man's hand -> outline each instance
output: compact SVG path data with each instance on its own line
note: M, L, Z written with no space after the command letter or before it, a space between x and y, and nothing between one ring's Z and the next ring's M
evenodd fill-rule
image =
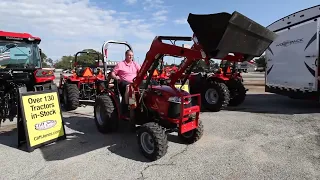
M120 77L114 74L116 73L112 72L111 71L111 76L113 79L120 80Z

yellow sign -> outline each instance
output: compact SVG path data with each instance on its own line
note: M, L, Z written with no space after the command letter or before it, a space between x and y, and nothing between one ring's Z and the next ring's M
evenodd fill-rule
M189 87L186 83L185 85L183 85L181 89L189 93ZM176 88L180 89L181 85L175 85Z
M63 124L61 110L57 92L37 92L32 94L23 94L21 97L22 100L23 114L25 122L26 133L30 148L31 147L37 146L41 144L47 143L65 135L64 125Z

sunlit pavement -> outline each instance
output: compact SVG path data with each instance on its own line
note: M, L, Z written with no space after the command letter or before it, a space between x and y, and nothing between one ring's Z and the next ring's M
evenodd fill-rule
M320 179L320 113L320 105L314 102L294 100L281 96L265 93L263 89L253 87L249 91L246 100L242 105L214 113L208 112L202 112L200 116L204 124L205 134L197 143L188 146L179 143L176 136L168 136L169 142L169 147L167 155L158 161L150 163L139 152L135 135L129 131L127 124L123 123L123 127L120 132L108 135L102 135L96 129L93 118L93 108L89 106L80 108L71 112L63 112L66 131L68 139L49 146L37 149L33 153L28 153L16 148L17 140L16 131L9 131L15 128L15 125L1 127L0 144L0 159L2 163L0 167L0 179L80 179L149 179Z

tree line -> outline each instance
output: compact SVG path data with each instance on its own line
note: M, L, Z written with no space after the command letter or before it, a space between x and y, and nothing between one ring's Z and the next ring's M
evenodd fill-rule
M82 53L77 54L77 56L74 55L62 56L61 59L56 62L52 62L54 61L50 58L47 58L47 57L42 51L41 56L43 61L42 64L43 67L51 67L49 64L53 65L51 66L58 69L69 69L73 67L75 62L86 65L92 65L96 64L96 60L100 60L103 58L102 53L97 51L93 49L84 49L81 51Z
M69 69L73 67L75 62L75 55L62 56L61 59L56 62L52 62L54 61L50 58L47 58L46 54L42 53L41 51L41 56L43 61L42 64L43 67L54 67L58 69ZM94 65L96 62L96 60L101 60L103 57L102 53L97 51L93 49L84 49L80 52L89 52L87 53L79 53L76 60L79 64ZM265 67L266 65L266 60L264 55L255 60L256 65L260 67ZM196 69L200 70L204 69L208 67L204 61L200 61L197 66ZM213 68L219 67L219 64L214 62L213 60L210 60L209 67L215 67ZM179 66L179 64L171 64L170 66L174 65ZM165 66L169 66L168 63L165 63ZM184 61L182 60L181 64Z

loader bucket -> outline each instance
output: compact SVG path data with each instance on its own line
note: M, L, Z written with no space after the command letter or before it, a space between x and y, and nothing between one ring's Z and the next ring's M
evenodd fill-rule
M206 54L212 57L217 59L225 57L229 53L240 53L244 55L249 59L254 57L261 56L262 54L276 38L276 34L261 25L241 14L235 11L231 14L223 12L223 13L201 15L195 14L190 13L188 17L188 22L190 26Z

